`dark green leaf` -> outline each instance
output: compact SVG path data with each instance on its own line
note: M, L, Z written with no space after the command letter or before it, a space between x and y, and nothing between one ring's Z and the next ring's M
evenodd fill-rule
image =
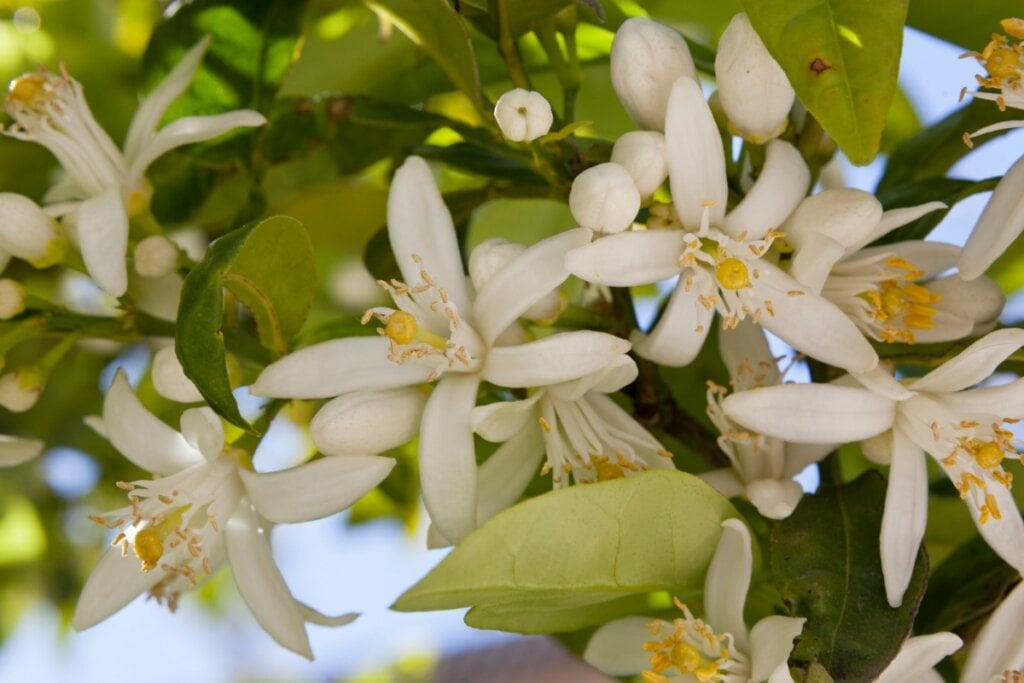
M414 147L411 152L420 156L445 163L473 174L487 176L517 185L547 186L545 180L522 162L499 153L491 149L468 142L459 142L445 147L426 145Z
M886 599L879 552L879 536L886 489L886 483L877 472L871 470L852 482L804 498L790 517L775 524L770 537L769 550L773 580L790 612L808 619L793 655L794 661L821 663L836 681L872 681L892 659L909 633L925 588L928 570L926 553L922 549L901 608L890 608Z
M892 209L913 206L932 201L941 201L952 207L958 202L972 195L993 189L998 179L975 181L947 178L932 178L892 187L878 193L878 197L885 209ZM932 212L881 237L876 243L884 244L907 240L923 239L936 227L949 211L940 209Z
M990 39L992 33L1000 31L1000 19L1021 15L1021 6L1019 0L985 0L981 2L974 0L918 0L911 3L907 19L909 25L945 40L980 52Z

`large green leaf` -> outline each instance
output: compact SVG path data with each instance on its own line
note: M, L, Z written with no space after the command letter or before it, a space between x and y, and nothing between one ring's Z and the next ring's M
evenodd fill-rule
M773 0L742 0L743 8L771 53L784 69L800 100L855 164L867 164L878 152L883 130L896 88L904 22L908 0L795 0L788 2Z
M696 477L677 471L654 471L624 479L558 490L532 499L500 513L461 542L432 572L400 597L393 607L403 612L472 606L467 623L515 632L535 632L576 629L636 610L645 593L664 591L676 595L699 590L721 531L721 521L738 515L729 502Z
M852 482L804 498L790 517L774 525L769 542L770 565L774 581L791 614L808 618L792 659L801 662L822 664L836 681L872 681L893 658L910 630L925 588L928 571L927 557L922 549L901 608L891 609L886 600L879 550L879 535L886 491L885 482L877 472L871 470Z
M176 338L176 350L186 374L196 385L212 408L229 421L243 428L250 428L238 411L226 368L224 306L224 288L228 290L249 308L255 320L261 344L278 356L286 352L288 342L300 329L309 311L315 292L315 263L309 236L300 222L285 216L275 216L232 232L216 241L210 248L206 256L187 277L183 285Z
M999 21L1004 18L1020 16L1021 12L1020 0L985 0L981 2L974 0L918 0L911 3L907 19L909 25L948 41L980 52L990 39L992 33L1000 31Z

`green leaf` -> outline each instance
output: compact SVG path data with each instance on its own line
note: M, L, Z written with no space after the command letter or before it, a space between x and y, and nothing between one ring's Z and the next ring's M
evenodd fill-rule
M1000 32L1000 19L1021 15L1021 6L1019 0L987 0L980 2L973 0L919 0L910 4L907 21L913 27L955 44L980 52L989 41L993 32Z
M246 429L250 428L238 411L226 368L224 308L224 288L228 289L251 310L256 322L261 344L279 356L287 351L287 343L302 327L315 295L315 262L309 237L301 223L287 216L275 216L232 232L214 242L206 256L186 278L182 290L176 338L177 353L186 374L195 384L211 407L231 423Z
M661 470L613 481L562 489L533 498L498 514L465 539L435 569L398 599L393 608L400 611L420 611L473 606L466 623L517 632L569 630L605 621L612 614L628 613L642 594L664 591L674 595L699 590L721 531L721 521L738 515L728 501L697 478L682 472Z
M922 549L902 606L896 609L890 608L886 599L879 552L879 536L887 484L876 471L870 471L852 482L804 498L790 517L775 524L770 537L769 551L772 576L782 598L793 615L808 618L793 657L797 662L820 662L836 681L872 681L893 658L910 630L924 591L928 569L927 557Z
M941 201L951 208L961 200L978 193L992 190L998 182L998 178L976 181L948 178L931 178L888 188L878 192L878 199L886 210L913 206L932 201ZM929 213L879 238L877 244L885 244L908 240L923 239L936 227L949 211L940 209Z
M855 164L868 164L878 152L883 130L896 88L904 22L908 0L796 0L789 2L774 0L742 0L743 7L768 49L785 71L800 100Z
M573 4L573 0L506 0L508 6L509 24L509 31L513 38L518 37L538 27L543 21L552 17L564 8ZM480 31L493 39L497 40L499 33L498 13L496 8L491 8L495 4L493 0L489 3L463 3L462 14L474 24ZM487 5L492 6L485 9Z

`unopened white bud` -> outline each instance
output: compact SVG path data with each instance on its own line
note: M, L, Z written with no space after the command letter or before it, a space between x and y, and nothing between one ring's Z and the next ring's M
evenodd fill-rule
M192 381L186 375L176 355L174 346L170 345L159 350L154 354L151 375L155 390L163 397L173 401L188 403L202 401L203 397Z
M0 193L0 249L26 261L38 268L45 268L53 265L63 259L66 247L66 242L58 230L54 221L37 205L29 198L13 193Z
M666 110L672 84L682 75L697 80L696 70L686 42L676 31L647 18L635 17L624 22L616 32L610 56L610 73L613 86L627 113L640 127L651 130L664 131Z
M795 93L780 65L772 57L751 24L745 12L734 17L721 37L715 62L716 79L720 100L734 132L754 143L761 144L781 134L788 124L788 115L794 101Z
M469 262L469 273L474 286L479 291L498 272L527 250L523 244L510 242L500 238L492 238L480 244L471 251ZM554 289L527 309L521 316L530 320L545 321L555 318L562 312L563 300L558 289Z
M548 133L553 123L553 113L550 105L546 98L538 92L517 88L504 93L495 104L494 115L500 129L505 138L512 141L531 141Z
M31 365L0 375L0 406L14 412L25 412L34 406L42 392L45 382L41 373Z
M352 392L331 400L323 406L310 423L310 433L315 446L324 454L340 457L348 455L379 453L404 444L418 434L423 408L429 395L416 388L404 388L375 392Z
M630 226L638 213L641 202L640 194L631 174L621 165L609 162L595 166L582 172L574 181L570 191L569 202L570 210L580 226L596 231L610 233L621 232Z
M144 238L134 249L134 269L140 276L148 278L159 278L173 272L177 264L179 252L177 245L165 237L156 235Z
M661 186L668 174L664 134L653 131L631 131L619 137L612 150L611 161L624 167L632 177L642 198L648 198Z
M0 320L8 320L18 315L24 311L26 306L26 290L20 283L12 279L4 278L0 280Z

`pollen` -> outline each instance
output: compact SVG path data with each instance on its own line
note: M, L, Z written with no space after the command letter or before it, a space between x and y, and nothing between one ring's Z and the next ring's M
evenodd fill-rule
M620 478L624 478L625 474L623 468L617 464L609 461L597 463L595 467L598 481L605 481Z
M749 270L742 260L734 257L729 257L722 260L717 266L715 272L716 279L723 288L730 290L738 290L748 286L750 282Z
M1004 32L1015 38L1024 40L1024 19L1018 18L1008 18L1001 20L1001 26Z
M147 572L157 567L159 561L163 555L164 549L163 542L158 533L149 527L138 532L135 536L133 544L133 549L136 556L142 563L142 571Z
M681 671L689 673L695 672L700 668L701 662L701 657L699 651L695 647L684 642L679 642L672 647L669 656L672 665Z
M416 319L412 314L402 311L395 311L388 319L384 328L384 335L399 344L407 344L412 342L416 337L419 327Z

